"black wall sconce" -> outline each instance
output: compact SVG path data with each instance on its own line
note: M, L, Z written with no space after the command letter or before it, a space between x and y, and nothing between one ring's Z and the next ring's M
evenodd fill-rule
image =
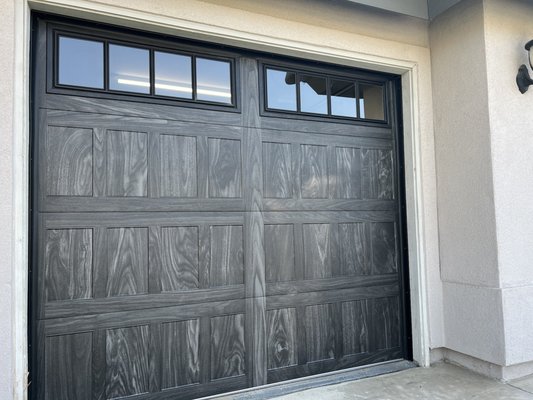
M519 89L522 94L528 90L529 86L533 84L533 80L530 76L527 68L525 64L522 64L519 69L516 77L516 81ZM530 49L533 45L533 40L526 43L525 48L528 52L529 58L529 64L533 70L533 51Z

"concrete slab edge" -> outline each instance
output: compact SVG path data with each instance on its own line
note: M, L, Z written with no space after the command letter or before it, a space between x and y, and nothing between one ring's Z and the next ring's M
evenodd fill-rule
M510 381L531 375L533 375L533 362L528 362L520 364L505 366L498 365L469 355L445 348L431 349L431 364L442 361L468 369L482 375L504 382Z

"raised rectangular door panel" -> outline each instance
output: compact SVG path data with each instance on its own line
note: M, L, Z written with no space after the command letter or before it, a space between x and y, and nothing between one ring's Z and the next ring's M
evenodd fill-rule
M400 312L398 298L396 297L387 297L383 298L377 298L369 301L370 313L372 316L372 328L373 335L371 344L374 350L393 348L400 345L400 320L399 315Z
M92 399L92 386L91 382L92 368L92 333L83 333L50 337L46 339L46 375L45 382L46 388L45 395L45 399L48 400Z
M372 260L373 270L375 274L395 273L397 270L396 247L396 228L393 223L373 223L370 228L372 237Z
M337 172L336 173L336 181L337 197L347 199L357 199L361 198L361 152L359 148L337 147L335 150Z
M362 194L363 198L372 199L392 199L394 191L393 184L393 163L391 151L387 151L374 149L366 149L362 151Z
M134 196L140 197L148 195L147 182L148 160L147 149L148 141L147 134L142 132L114 131L107 131L107 188L109 196L129 197Z
M216 379L227 378L235 376L244 375L246 371L246 360L244 334L244 314L229 315L211 318L211 379Z
M211 257L210 266L210 287L238 284L242 284L244 279L243 236L243 230L242 226L211 226L211 246L210 253Z
M271 282L290 281L295 279L295 252L294 229L293 225L285 224L278 225L264 225L265 254L265 265L266 281Z
M167 323L161 324L162 338L161 388L164 389L185 385L199 383L200 379L199 346L199 319Z
M176 292L174 291L197 289L199 286L199 236L197 227L162 227L161 232L161 288L162 292Z
M107 228L107 259L108 263L107 296L117 296L141 294L148 291L148 228Z
M331 243L331 226L328 224L303 224L303 234L305 271L305 275L307 279L326 278L332 276Z
M328 188L328 177L326 147L324 146L308 145L302 145L300 150L301 152L301 188L302 198L327 198Z
M107 330L106 335L106 398L111 399L149 392L150 369L149 338L149 327L146 325L133 327L112 329Z
M338 225L339 233L338 245L340 254L339 265L342 275L368 275L372 273L370 258L371 245L369 224L360 222L358 223L342 223Z
M334 358L336 354L335 339L335 329L336 325L334 320L335 316L335 312L332 304L320 304L306 307L305 311L307 352L307 360L310 362Z
M263 149L263 153L264 189L264 196L267 198L291 198L293 185L292 170L291 145L286 143L270 143L266 142L262 145Z
M197 138L196 137L172 135L160 135L161 163L161 197L197 197L198 187Z
M242 163L240 142L236 140L210 138L208 141L209 157L209 197L219 198L222 197L240 197L242 192L241 182L242 180L242 174L241 167Z
M271 310L267 311L267 333L268 341L267 345L268 361L267 369L272 369L291 366L298 364L298 352L297 350L298 342L296 322L296 308L287 308L285 309Z
M45 273L46 301L68 300L79 299L88 299L92 297L93 250L93 233L92 229L53 229L46 231L45 258Z
M93 156L92 152L93 144L93 133L91 129L64 127L59 127L49 126L47 134L47 156L47 194L55 196L91 196L93 192Z
M345 355L364 353L369 351L369 342L372 332L370 331L368 301L366 300L355 300L357 301L343 302L342 306L343 346L343 350Z

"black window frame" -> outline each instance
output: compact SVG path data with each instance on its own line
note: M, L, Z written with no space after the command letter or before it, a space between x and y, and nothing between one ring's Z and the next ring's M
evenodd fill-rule
M286 118L289 116L294 119L325 121L344 123L356 123L360 125L391 127L391 111L389 105L390 95L387 83L391 77L384 73L383 77L377 76L375 71L355 70L345 66L332 65L330 69L322 63L320 67L315 67L312 62L280 62L275 58L263 58L259 61L259 74L260 104L260 115L268 117ZM268 108L267 69L295 73L295 78L297 111ZM326 78L327 107L328 113L324 114L305 112L301 111L300 80L301 75L317 76ZM356 103L357 117L338 116L331 113L331 80L340 80L353 82L356 95ZM358 94L360 84L369 84L383 87L383 108L384 116L383 120L360 118L360 108Z
M47 93L130 101L177 106L200 108L234 112L241 112L238 84L239 80L239 54L215 46L209 48L204 45L197 45L190 43L185 39L170 37L163 39L159 38L157 34L131 33L119 28L115 29L93 27L90 23L86 25L79 24L74 26L67 23L55 22L48 24L48 43L53 43L47 47ZM59 84L59 36L102 42L104 49L104 89L81 86ZM113 90L109 88L109 44L113 44L149 50L149 65L150 93L131 92L119 90ZM155 51L187 56L191 58L191 65L193 96L189 99L155 94ZM228 62L230 67L231 103L198 100L196 94L196 58Z

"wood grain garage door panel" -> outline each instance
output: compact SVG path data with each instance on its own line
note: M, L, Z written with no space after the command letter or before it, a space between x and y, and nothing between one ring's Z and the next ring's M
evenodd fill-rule
M49 126L47 134L48 141L47 146L48 165L47 174L48 181L47 190L47 194L51 196L91 196L93 193L93 129Z
M46 341L46 374L45 383L46 387L45 398L48 400L87 399L92 399L92 333L80 333L76 334L48 337Z
M161 378L161 388L166 389L179 386L191 384L200 383L199 342L199 331L200 326L199 319L183 321L161 324L162 353Z
M32 385L34 399L188 399L408 356L407 350L402 251L406 243L401 231L398 136L392 77L374 76L384 84L388 99L388 123L372 123L312 117L301 118L261 111L260 62L246 54L236 55L237 108L164 104L118 96L112 98L89 93L45 90L46 22L39 27L36 63L35 127L33 140L34 238L34 361Z
M94 109L89 113L49 110L42 110L42 132L45 138L42 163L45 168L38 171L41 181L40 206L43 211L53 212L78 211L84 212L157 210L162 211L182 210L187 211L243 211L243 128L239 126L224 126L205 123L168 120L149 120L141 118L133 123L130 118L119 115L111 115L106 119Z

